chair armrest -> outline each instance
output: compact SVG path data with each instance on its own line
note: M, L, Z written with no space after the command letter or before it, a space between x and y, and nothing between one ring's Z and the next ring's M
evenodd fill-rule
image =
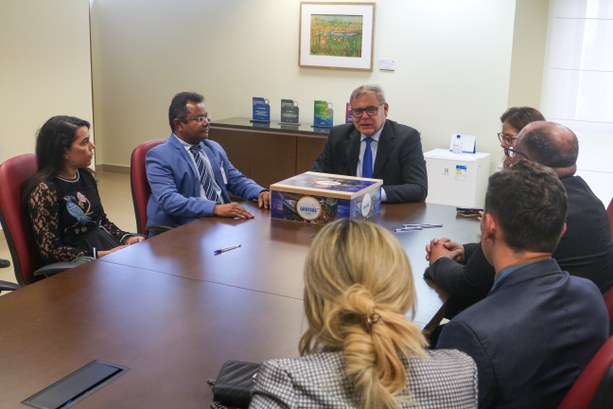
M156 225L152 226L146 228L150 233L150 237L153 235L157 235L173 229L173 227L160 225Z
M43 276L50 276L59 273L68 269L73 268L79 265L78 263L64 262L56 262L58 263L53 263L39 268L32 274L36 277Z
M18 289L22 287L18 284L2 280L0 280L0 292L3 291L13 291Z

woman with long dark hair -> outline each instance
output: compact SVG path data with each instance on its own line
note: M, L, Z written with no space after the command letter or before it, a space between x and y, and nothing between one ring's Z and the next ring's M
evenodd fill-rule
M36 143L36 151L38 171L26 184L24 199L31 220L34 236L44 262L49 263L61 261L84 261L103 256L129 245L142 241L143 237L123 231L108 219L102 206L93 172L88 167L91 163L95 146L90 137L90 122L71 116L54 116L47 121L38 132Z

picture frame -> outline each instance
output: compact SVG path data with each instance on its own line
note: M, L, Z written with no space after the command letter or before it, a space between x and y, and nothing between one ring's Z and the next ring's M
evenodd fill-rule
M307 67L371 71L373 70L373 57L375 3L327 3L301 2L299 38L299 67Z

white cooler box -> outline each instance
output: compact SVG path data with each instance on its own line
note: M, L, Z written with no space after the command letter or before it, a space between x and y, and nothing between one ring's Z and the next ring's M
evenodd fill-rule
M483 207L490 169L490 154L480 152L455 154L446 149L435 149L423 154L427 163L428 180L428 195L426 201L428 203L444 204L459 207Z

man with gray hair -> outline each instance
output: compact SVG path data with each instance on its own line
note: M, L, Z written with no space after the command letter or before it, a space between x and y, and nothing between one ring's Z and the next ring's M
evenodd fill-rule
M425 200L427 193L427 174L419 132L415 129L386 119L389 107L381 87L374 85L363 85L354 90L350 98L353 123L335 126L330 130L327 141L321 153L314 163L311 170L321 172L379 179L383 179L382 201L391 203L416 202Z

